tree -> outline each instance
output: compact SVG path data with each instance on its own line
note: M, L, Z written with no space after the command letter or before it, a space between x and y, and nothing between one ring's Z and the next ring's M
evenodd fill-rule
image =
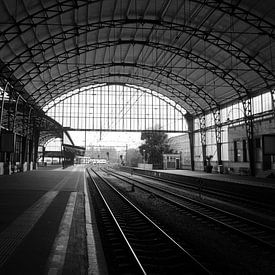
M170 153L172 150L169 149L168 140L167 134L159 131L150 131L146 130L148 131L143 131L141 134L141 140L145 140L145 143L140 146L139 145L139 150L145 160L152 164L161 164L163 156L162 158L163 153Z
M138 149L128 149L127 154L127 166L136 167L138 166L138 163L142 163L142 156L139 151Z

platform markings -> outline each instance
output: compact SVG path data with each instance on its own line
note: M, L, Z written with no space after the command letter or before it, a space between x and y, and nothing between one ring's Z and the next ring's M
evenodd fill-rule
M89 200L88 188L86 179L85 168L84 171L84 183L85 205L85 209L86 231L87 248L88 258L88 275L103 274L108 274L106 267L105 259L103 255L101 255L102 248L98 247L99 240L94 239L98 236L98 235L96 222L92 220L90 203Z
M0 233L0 268L6 263L8 259L11 255L21 243L22 241L33 228L38 221L45 212L55 198L58 194L71 177L71 173L68 173L62 180L50 190L46 193L30 207L25 211L8 226L5 230ZM76 168L74 167L73 172Z
M62 218L57 236L55 239L52 249L52 251L49 257L48 264L48 270L47 274L52 275L58 274L62 274L62 272L65 260L68 245L70 232L73 216L75 205L76 204L77 192L71 192L65 211Z
M44 213L52 202L59 192L57 191L50 191L45 194L35 203L16 219L6 229L0 233L0 269L4 265L7 260L20 244L25 237L32 229L39 219Z

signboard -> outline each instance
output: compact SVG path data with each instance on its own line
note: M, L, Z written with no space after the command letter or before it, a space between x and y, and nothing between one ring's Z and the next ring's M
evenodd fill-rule
M266 155L275 155L275 135L263 135L263 154Z

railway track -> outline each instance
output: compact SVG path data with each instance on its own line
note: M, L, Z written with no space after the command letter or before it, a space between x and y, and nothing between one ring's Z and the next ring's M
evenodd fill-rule
M156 186L156 184L146 182L146 181L137 180L113 171L108 170L108 173L126 182L144 190L144 191L152 193L156 196L176 206L189 212L198 217L202 217L210 222L218 225L252 242L253 243L274 251L275 247L275 229L266 225L257 222L226 211L220 209L182 195L176 190L172 191L172 188Z
M179 182L175 180L168 179L164 179L156 176L152 176L144 174L136 174L149 179L155 180L173 185L182 188L184 187L185 189L195 193L202 193L206 196L214 197L220 199L222 198L225 201L230 202L241 205L250 207L252 209L267 209L274 212L275 210L275 205L273 199L270 203L264 202L261 197L261 201L256 200L255 196L247 195L241 192L241 196L232 191L226 190L220 190L211 186L206 185L200 178L194 180L192 177L192 182L188 182L187 180L182 180ZM130 172L125 172L128 173Z
M94 171L86 169L91 179L90 186L91 192L96 200L97 218L103 242L103 248L106 254L109 272L115 274L211 274L211 272L181 245L159 227L147 216L139 209L135 206L122 194L107 181Z

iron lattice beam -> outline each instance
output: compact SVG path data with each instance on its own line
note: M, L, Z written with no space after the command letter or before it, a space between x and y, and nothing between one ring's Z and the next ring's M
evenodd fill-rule
M185 102L186 102L187 106L191 108L194 112L194 113L198 114L204 110L190 97L186 95L182 95L181 91L174 87L168 84L164 84L160 82L155 85L152 85L146 87L146 84L151 82L154 79L143 75L132 75L125 73L107 73L105 74L101 74L97 76L91 76L87 78L87 77L83 76L83 79L90 85L101 83L105 83L108 78L116 77L132 79L139 81L142 83L144 88L149 88L153 86L153 90L158 91L159 87L171 93L176 98ZM65 86L64 89L65 91L71 90L75 88L75 86ZM45 100L43 104L43 99L40 99L42 104L41 107L42 108L49 102ZM65 75L69 78L75 77L70 73L69 73ZM60 85L62 85L62 80L60 80ZM125 84L124 80L123 82L122 80L121 84ZM82 81L82 78L79 79ZM174 99L173 100L176 102Z
M158 80L157 85L162 84L162 86L167 87L165 86L171 87L170 93L176 97L177 98L184 101L188 100L189 104L192 102L191 106L195 106L196 104L197 108L196 109L200 108L202 111L202 109L195 100L193 100L191 96L186 95L182 93L182 91L172 85L169 85ZM58 82L56 80L54 83L55 86L57 91L58 91L56 95L60 95L66 92L68 92L67 88L69 87L63 84L67 82L64 78L66 76L68 80L78 76L78 73L76 68L75 70L64 75L63 75L63 79L61 79L57 78ZM91 68L86 68L81 70L81 75L85 76L82 76L81 80L86 80L85 73L90 73L94 70L98 70L103 69L110 68L118 66L117 64L113 63L107 63L109 64L104 64L98 67L94 68L94 66L91 66ZM36 98L37 102L43 101L47 96L48 95L40 92L41 97ZM194 87L189 83L190 84L183 83L179 83L183 86L191 90ZM123 64L126 69L127 67L131 68L135 67L135 64L127 63L129 64ZM91 79L96 79L96 77L100 77L102 75L101 74L95 75L94 75L86 79ZM150 72L152 68L148 68L145 66L141 66L141 67L145 72L146 70ZM143 76L145 80L146 79L151 81L147 83L152 82L153 78L148 78L147 76ZM133 74L131 75L126 75L130 78L133 78ZM63 93L59 90L59 87L62 87L63 91ZM167 77L167 76L164 71L163 77ZM173 91L177 91L177 95L173 92ZM73 88L69 86L70 90ZM116 74L119 76L119 73ZM142 75L139 77L142 78ZM197 89L199 89L198 86ZM169 95L166 96L169 97ZM203 96L202 99L204 99Z
M168 70L164 69L161 73L161 76L171 80L175 81L176 85L181 85L185 87L194 93L202 99L208 105L210 110L213 108L217 108L218 104L206 91L204 91L203 87L198 86L187 79ZM99 70L108 68L109 69L113 67L133 68L137 68L146 71L150 72L159 73L158 69L149 65L145 64L141 65L139 64L125 63L107 63L99 65L94 65L90 67L85 67L78 71L77 69L69 73L74 74L75 71L79 76L79 72L84 73L90 73ZM47 89L48 86L52 86L55 87L55 91L59 90L58 89L58 85L56 81L58 77L51 79L51 80L46 87L39 87L41 88L35 92L38 93L42 96L42 100L44 95L47 97L48 94L41 92L42 90ZM64 89L64 79L62 79L63 92L67 92ZM185 96L182 92L179 95L179 97ZM36 100L39 104L39 97L37 97ZM58 93L60 96L60 91ZM71 78L67 79L70 80ZM53 82L54 84L50 83ZM156 81L159 82L161 81Z
M254 34L262 35L266 35L274 39L275 37L275 30L274 32L275 27L272 23L268 21L263 17L261 17L241 7L241 1L239 0L235 1L235 3L231 1L232 2L229 2L221 0L217 1L213 0L204 0L203 3L199 0L190 0L193 2L199 3L212 8L213 9L221 11L223 13L228 15L233 18L236 18L243 22L248 24L256 29L257 29L257 33Z
M170 52L178 55L188 60L197 64L204 69L214 74L218 77L224 81L234 89L238 95L239 99L246 97L249 95L248 89L239 81L234 74L218 65L186 49L177 48L177 47L165 44L147 41L121 40L114 41L102 42L99 44L97 42L89 46L89 51L94 50L110 47L115 45L124 44L140 44ZM40 63L39 65L42 74L49 69L49 62L53 66L57 66L58 64L62 64L76 55L70 55L76 51L73 49L59 55L55 56L48 60L47 64ZM218 103L206 92L199 87L198 92L202 94L206 101L209 106L213 105L214 107ZM79 48L79 53L85 54L87 50L87 45ZM33 78L27 79L26 85L32 81L38 75L34 75ZM163 68L157 68L155 65L151 68L164 70ZM28 77L31 72L30 70L25 77ZM176 73L170 72L175 76L177 76ZM167 67L164 71L168 71L169 67ZM95 68L100 65L94 64ZM46 88L47 92L49 90L47 86ZM179 78L181 77L179 74ZM24 80L24 76L22 77Z
M76 8L76 5L70 0L63 0L43 8L40 10L36 10L33 14L27 13L26 16L17 21L13 18L13 23L6 23L6 25L11 25L1 32L4 39L7 35L9 38L0 42L0 47L4 46L18 36L30 31L32 29L41 24L46 24L47 21L52 20L64 13L70 12ZM233 18L236 18L242 22L248 24L258 30L256 34L263 35L267 35L274 39L274 24L255 14L250 11L245 9L241 7L240 3L241 1L234 3L221 0L220 1L208 0L203 1L197 0L191 0L191 1L211 8L214 10L218 10L224 14L226 14ZM97 3L101 3L103 0L92 0L88 1L84 0L78 0L77 3L77 8L88 8L87 6ZM125 13L126 18L130 11L130 1ZM157 17L158 20L163 17L165 10L163 10ZM19 28L19 26L24 26L24 29ZM78 28L82 28L84 26L78 26Z
M253 62L251 60L249 64L252 65L250 64L254 64L254 66L257 62L256 63L254 59ZM234 49L232 49L231 44L227 44L227 46L229 46L234 53ZM264 70L259 70L257 71L261 73L261 74L264 73ZM197 32L201 34L202 31L200 30L196 30ZM250 60L253 58L250 57L246 57ZM232 86L237 88L233 83L230 85L234 85ZM35 77L38 75L36 74L35 73L33 77ZM232 80L232 76L230 80L231 82ZM42 71L39 71L39 75L41 72ZM224 43L224 41L220 41L223 43ZM238 84L238 89L240 87ZM209 36L208 32L207 35L208 36ZM206 33L203 34L206 35ZM259 66L259 65L260 64L256 65ZM270 75L270 73L267 74ZM212 39L208 40L209 41ZM248 60L244 61L245 62ZM235 50L236 52L236 49ZM68 55L67 56L68 58ZM274 83L274 80L273 81Z
M202 150L203 164L205 170L205 168L207 163L206 160L206 148L207 144L206 137L206 117L204 113L203 113L198 116L199 120L200 131L201 139Z
M222 136L222 129L220 109L217 109L213 111L213 112L215 127L216 146L217 148L217 160L219 165L223 164L222 163L221 154Z
M274 127L275 125L275 89L273 89L271 90L272 104L274 119Z
M98 30L106 27L113 28L123 27L125 25L132 24L151 25L160 27L166 30L171 30L185 33L203 40L217 47L226 52L230 55L235 57L254 71L258 73L261 78L265 81L268 87L275 85L274 82L274 77L272 71L263 65L260 59L258 61L258 57L252 56L244 50L246 48L242 48L223 38L217 33L213 30L209 31L204 29L178 23L150 19L121 19L119 20L114 20L102 22L98 22L85 25L78 26L79 30L79 35L88 33L94 30ZM61 32L52 37L52 41L48 41L48 45L52 47L59 44L57 43L62 43L66 40L74 38L75 34L75 27ZM46 45L41 40L38 45ZM38 51L42 49L39 47Z

